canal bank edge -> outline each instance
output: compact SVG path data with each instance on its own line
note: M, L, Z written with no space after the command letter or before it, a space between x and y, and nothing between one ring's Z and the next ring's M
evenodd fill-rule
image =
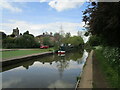
M0 62L1 65L2 63L2 67L9 65L15 64L21 62L25 61L36 58L41 57L47 55L53 54L53 52L43 52L45 53L40 53L28 55L20 57L13 58L9 59L2 59Z
M93 64L92 66L93 62L92 59L93 55L93 51L92 49L88 57L84 66L83 71L80 77L81 77L80 81L79 79L76 86L76 90L78 89L79 90L79 88L93 88L93 67L92 69Z

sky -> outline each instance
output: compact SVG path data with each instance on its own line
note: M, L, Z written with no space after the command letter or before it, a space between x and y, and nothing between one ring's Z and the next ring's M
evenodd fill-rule
M41 34L44 32L54 32L52 33L58 32L60 31L60 27L62 26L64 33L69 32L73 35L77 35L77 32L80 31L84 33L83 26L84 26L84 22L82 22L82 10L83 12L86 8L87 4L85 1L87 0L10 0L12 1L4 0L0 0L0 14L2 18L2 20L0 20L0 31L2 31L6 33L7 35L12 33L12 30L17 27L19 28L21 34L28 30L30 33L36 36Z

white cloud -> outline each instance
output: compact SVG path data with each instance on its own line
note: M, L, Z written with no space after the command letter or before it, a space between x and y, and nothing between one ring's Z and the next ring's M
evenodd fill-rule
M48 2L48 5L52 8L56 9L57 11L61 11L70 9L79 7L87 0L0 0L0 7L7 9L13 12L22 12L22 9L21 9L17 7L13 6L13 2L40 2L40 3L44 2Z
M6 0L8 2L49 2L53 0L51 0ZM4 1L4 0L3 0L3 1Z
M69 83L64 81L64 83L62 80L59 80L55 81L55 82L50 84L48 87L49 88L57 88L55 87L60 88L68 88L69 86L69 88L73 87L73 84Z
M0 24L2 27L6 27L6 33L10 34L11 32L8 32L11 30L12 31L13 28L19 27L20 28L20 32L24 32L24 31L28 30L35 35L38 35L42 33L47 31L48 32L52 32L50 31L55 32L59 32L60 31L60 27L62 24L63 28L63 31L66 32L71 32L73 36L74 35L78 33L76 32L80 29L78 28L82 28L83 24L84 23L77 23L63 22L59 22L44 24L32 24L28 22L22 21L13 20L9 20L9 22L8 23L4 23Z
M24 21L13 20L9 20L9 22L7 23L1 23L0 26L5 28L2 28L2 30L4 30L6 34L11 34L13 29L17 27L18 27L21 33L23 33L28 30L30 30L28 31L36 36L42 34L44 32L49 32L47 33L51 32L56 33L54 32L59 32L61 29L60 28L62 24L63 30L65 33L67 32L70 32L72 36L73 35L77 35L78 30L79 31L81 32L81 35L86 43L87 39L88 41L88 37L85 37L84 34L86 32L80 29L83 28L84 23L78 23L64 22L59 22L44 24L32 24L28 22Z
M15 77L14 78L10 78L10 79L11 80L2 82L2 87L4 88L8 88L13 85L20 83L22 80L21 78Z
M16 7L11 4L13 3L8 2L4 0L5 1L1 0L0 1L0 7L6 9L7 9L13 12L22 12L22 9Z
M86 0L53 0L49 2L49 4L50 6L58 11L61 11L74 8L80 7Z
M49 0L38 0L41 2L47 2Z

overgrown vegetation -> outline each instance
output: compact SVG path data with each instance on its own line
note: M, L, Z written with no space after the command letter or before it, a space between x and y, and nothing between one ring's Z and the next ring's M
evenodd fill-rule
M33 36L35 35L29 34L29 31L27 31L23 33L23 35L21 34L16 37L14 34L8 35L7 35L4 33L2 33L3 38L1 38L0 40L2 39L2 44L3 48L38 48L43 45L46 45L50 47L54 47L55 50L59 50L61 46L64 46L67 50L67 47L70 47L70 45L75 48L77 47L78 48L83 48L84 42L81 36L71 36L71 34L69 33L64 34L60 33L54 33L54 35L52 34L48 34L47 31L45 35L45 33L42 33L44 34L36 37Z
M86 24L85 27L87 27L88 31L88 33L86 33L87 36L89 32L89 34L92 36L88 39L90 40L84 45L88 48L92 48L96 46L102 46L102 48L98 48L94 51L96 51L96 54L101 66L106 77L111 86L116 88L120 87L119 83L118 83L119 81L120 83L119 78L120 73L118 71L120 68L120 54L119 56L120 49L119 47L120 43L120 39L119 41L120 35L120 25L119 21L120 15L119 9L120 11L120 2L90 2L87 9L83 12L83 20L85 23Z
M27 31L22 35L18 36L20 37L15 37L13 36L12 38L11 34L9 37L9 35L4 38L3 37L2 44L3 48L34 48L39 47L39 43L37 42L36 41L33 35L31 33L30 35L28 31Z
M119 54L117 49L116 51L115 48L108 47L104 48L106 47L100 49L96 49L95 51L97 60L98 60L103 72L106 77L107 80L111 87L116 88L120 87L119 84L120 80L119 79L118 72L119 74L118 70L118 67L119 63L117 63L119 59L120 60L117 55Z
M89 26L89 32L93 35L95 35L101 38L103 42L103 44L110 46L119 46L120 44L120 39L119 41L120 35L119 36L120 32L120 25L119 21L120 15L119 9L120 11L120 2L96 2L98 3L93 2L89 4L88 7L83 13L84 17L83 15L83 20L86 24L86 26Z

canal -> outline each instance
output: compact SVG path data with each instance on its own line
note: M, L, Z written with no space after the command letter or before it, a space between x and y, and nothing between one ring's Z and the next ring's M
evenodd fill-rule
M65 54L66 55L58 55L56 54L47 56L40 58L35 59L24 62L19 63L14 65L7 66L2 68L2 73L1 71L2 77L2 88L75 88L75 86L77 81L77 77L79 77L79 76L82 71L82 69L87 57L88 57L88 53L84 50L83 52L78 52L78 51Z

